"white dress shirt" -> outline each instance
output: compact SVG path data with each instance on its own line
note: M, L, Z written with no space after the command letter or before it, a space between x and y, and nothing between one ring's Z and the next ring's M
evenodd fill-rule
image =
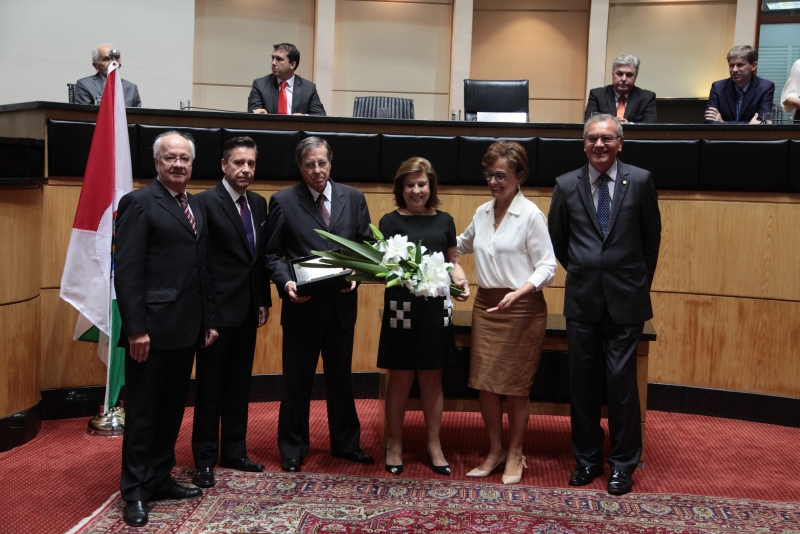
M600 176L602 173L589 164L588 168L590 179L592 197L595 210L597 210L599 196L600 180ZM609 176L609 180L607 182L610 198L613 204L615 185L617 174L617 161L615 160L610 169L604 173Z
M241 206L238 201L239 197L244 197L249 209L250 213L251 225L254 231L253 230L254 246L256 243L256 237L255 226L252 213L252 210L247 199L246 195L241 195L231 187L227 180L223 178L222 182L224 186L227 191L231 196L233 200L238 213L241 217Z
M534 203L526 199L519 190L511 203L505 216L496 230L493 228L495 199L478 208L468 228L457 239L458 254L474 253L478 287L488 289L509 288L515 290L520 289L526 281L532 283L538 291L550 285L554 278L557 265L544 214Z
M182 210L183 209L180 203L176 198L180 193L177 192L169 188L164 182L160 180L160 177L156 177L161 183L168 191L176 202L180 205ZM189 202L188 201L188 193L187 195L187 204L189 208L189 212L191 213L192 217L194 217L194 214L191 206Z
M292 113L293 88L296 76L295 78L294 74L289 80L285 80L288 84L285 89L287 98L287 110L289 115L293 114ZM277 79L278 85L278 94L280 94L280 85L283 80Z

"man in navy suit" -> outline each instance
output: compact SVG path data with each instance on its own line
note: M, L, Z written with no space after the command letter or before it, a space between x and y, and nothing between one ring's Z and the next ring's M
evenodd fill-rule
M604 432L600 424L601 404L600 373L606 373L609 432L612 451L607 458L611 471L607 484L608 493L623 494L632 489L632 475L642 453L641 417L637 383L636 352L645 321L653 317L650 292L659 252L661 224L656 191L650 172L621 162L616 158L623 144L622 125L616 117L604 114L591 117L584 127L584 150L588 157L587 165L557 178L548 218L549 230L556 257L567 272L565 285L564 312L567 322L571 399L572 448L577 465L568 482L575 486L586 485L603 473L603 450Z
M102 97L106 81L108 68L111 61L108 54L114 48L109 43L98 47L92 51L92 65L98 71L95 75L80 79L76 84L74 95L74 103L79 104L95 104L95 97ZM126 107L141 107L141 100L139 96L138 89L136 85L126 80L122 79L122 85ZM121 56L118 62L121 67Z
M180 486L169 474L176 462L174 450L184 412L195 351L201 346L210 347L218 336L215 318L213 281L210 267L207 222L199 203L185 191L192 173L195 149L190 135L171 130L157 137L153 146L157 177L148 185L123 196L119 203L116 224L115 265L115 287L122 323L119 345L125 348L125 396L126 422L122 448L121 496L126 503L123 520L130 526L145 526L148 521L147 501L192 498L202 495L200 488Z
M704 123L755 124L762 122L772 107L775 88L774 82L753 75L757 68L758 53L752 46L734 46L729 52L727 58L729 66L730 78L714 82L711 87L708 104L705 113Z
M313 230L321 229L347 239L360 242L371 237L369 227L370 219L364 195L357 189L330 181L332 152L327 142L318 137L309 137L299 143L294 153L304 181L271 196L269 206L266 268L282 299L281 320L283 331L283 386L278 426L278 441L283 471L299 472L303 458L309 450L309 421L311 394L320 353L323 359L331 452L333 456L360 463L374 463L373 458L361 451L360 444L360 425L355 407L352 385L351 366L358 298L355 281L342 290L334 289L311 297L298 295L287 261L308 256L312 250L326 250L339 248L337 244L321 237Z
M299 65L300 53L294 45L287 43L281 43L274 46L271 65L273 74L254 80L251 92L248 99L248 111L259 114L297 114L327 116L324 108L317 93L315 84L294 74Z
M607 86L593 89L590 92L585 111L584 120L588 120L593 113L604 113L617 116L621 123L657 123L656 96L654 92L638 88L635 84L639 71L640 61L638 57L630 55L619 55L612 64L612 84Z
M267 208L266 199L248 189L254 177L257 154L256 143L249 137L234 137L224 144L221 164L224 178L217 186L196 195L207 221L211 251L216 307L216 322L220 334L213 346L198 351L196 364L197 397L193 422L192 447L196 470L193 481L196 486L205 488L215 486L213 470L219 457L219 466L250 472L264 471L264 465L248 460L246 449L249 397L257 329L266 323L271 305L270 284L264 268Z

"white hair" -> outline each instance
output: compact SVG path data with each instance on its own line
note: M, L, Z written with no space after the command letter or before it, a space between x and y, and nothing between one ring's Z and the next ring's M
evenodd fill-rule
M159 157L160 153L161 146L163 138L172 135L177 135L182 137L187 140L190 146L190 151L192 160L196 159L195 158L195 146L193 138L189 133L172 130L163 133L157 136L154 142L153 147L153 157L155 158Z
M640 61L638 57L628 54L624 54L617 57L612 64L612 72L615 71L618 66L623 65L631 65L634 67L635 73L637 76L639 71Z
M596 123L606 121L612 122L616 124L616 132L618 136L623 137L623 127L621 123L618 118L612 115L608 114L602 114L598 113L591 116L586 122L584 128L583 134L584 139L588 133L589 126Z
M110 46L113 50L114 46L112 44L108 43L104 43L104 44L99 45L95 48L92 51L92 63L98 63L100 59L99 50L99 48L105 46Z

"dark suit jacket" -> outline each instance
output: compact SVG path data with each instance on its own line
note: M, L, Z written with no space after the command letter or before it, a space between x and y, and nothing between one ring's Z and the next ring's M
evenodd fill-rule
M209 236L212 258L211 263L214 276L216 326L233 328L242 325L251 302L254 306L255 317L258 317L258 308L262 306L271 307L271 300L269 279L264 268L264 255L267 239L267 201L257 193L245 191L252 216L256 241L255 256L251 254L241 217L230 194L221 182L217 186L194 196L204 211Z
M119 204L116 225L115 262L115 287L122 323L120 346L127 346L127 335L146 331L150 337L151 349L164 350L187 349L198 344L205 329L216 327L212 275L208 261L209 250L207 225L203 211L191 195L187 195L196 221L197 235L193 233L191 226L179 204L157 178L148 185L123 196Z
M292 187L272 195L269 202L268 235L266 268L271 279L276 285L283 301L282 308L281 325L291 327L312 326L317 315L330 314L330 306L334 306L338 311L341 328L350 328L355 325L357 306L357 291L345 293L336 291L328 295L317 295L302 304L292 303L284 290L285 284L292 279L286 259L295 259L310 255L312 250L325 250L341 248L334 242L328 241L319 236L313 229L321 229L342 237L359 242L372 237L369 228L370 219L364 194L349 186L331 182L332 190L330 228L326 229L324 223L306 183L302 181Z
M634 86L627 98L624 119L634 123L657 123L656 98L656 93ZM594 111L616 116L616 99L612 84L608 86L592 89L589 95L584 117L584 121L588 119Z
M757 112L760 120L764 120L764 115L772 110L775 87L773 82L753 76L748 89L743 98L739 120L736 120L736 109L737 97L735 84L730 78L714 82L711 87L707 107L715 107L720 113L724 121L729 123L748 124ZM713 121L704 120L704 123L717 123Z
M312 115L327 116L324 108L317 93L315 84L296 75L293 89L291 114L298 113ZM266 109L269 114L278 114L278 97L279 85L276 77L270 74L264 77L254 80L251 92L248 99L248 112L261 108Z
M660 243L661 224L656 191L650 172L618 161L618 169L607 237L603 238L592 198L588 165L557 178L548 218L549 231L557 259L567 271L565 290L564 315L569 319L591 323L600 322L606 305L613 321L619 324L630 324L642 322L653 317L649 290L655 273Z
M75 87L74 99L74 103L79 104L95 104L95 97L102 97L104 89L104 82L101 75L97 74L78 80ZM141 107L141 101L139 95L137 86L129 81L121 79L126 107Z

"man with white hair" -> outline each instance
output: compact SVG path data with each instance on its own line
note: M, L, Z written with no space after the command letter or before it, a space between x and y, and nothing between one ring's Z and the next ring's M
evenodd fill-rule
M110 44L102 44L92 51L92 64L97 72L95 75L80 79L75 86L74 103L79 104L95 104L96 97L102 97L107 77L108 70L111 60L108 53L115 48ZM122 85L126 107L141 107L141 100L139 95L137 86L129 81L122 79ZM121 67L121 58L117 60Z
M639 72L640 60L635 56L625 54L617 57L612 64L612 84L607 86L593 89L590 92L584 116L584 121L589 119L593 113L603 113L617 117L621 123L657 123L656 100L656 93L635 86L635 82Z

